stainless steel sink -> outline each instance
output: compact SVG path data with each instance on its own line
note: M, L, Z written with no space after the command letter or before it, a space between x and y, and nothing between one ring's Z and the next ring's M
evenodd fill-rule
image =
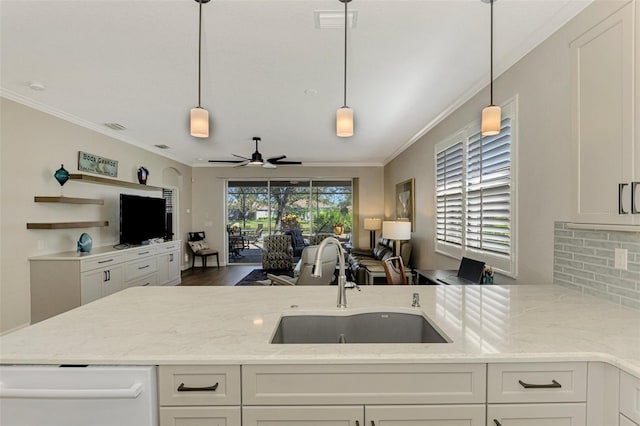
M448 343L452 341L442 332L436 328L422 312L395 310L381 310L377 311L348 313L335 311L330 313L312 312L284 314L280 319L271 340L271 344L286 344L381 343Z

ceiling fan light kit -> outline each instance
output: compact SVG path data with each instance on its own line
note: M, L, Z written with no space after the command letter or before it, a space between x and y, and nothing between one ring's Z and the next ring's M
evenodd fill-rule
M496 0L480 0L484 3L489 3L491 12L490 29L490 105L483 109L482 114L481 134L484 136L491 136L499 134L501 130L501 108L493 104L493 28L494 24L493 5Z
M347 40L348 18L348 3L352 0L338 0L344 4L344 79L343 106L337 110L336 117L336 133L338 137L349 137L353 136L353 110L347 106L346 98L347 90Z
M209 112L201 106L201 77L202 37L202 5L207 3L211 0L195 0L199 5L199 29L198 52L198 106L191 109L190 116L190 134L195 137L201 138L205 138L209 136Z

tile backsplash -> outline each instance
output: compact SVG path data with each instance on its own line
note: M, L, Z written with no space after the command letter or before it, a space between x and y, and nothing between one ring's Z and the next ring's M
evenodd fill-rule
M564 222L555 222L554 227L554 284L571 288L584 293L607 299L616 303L640 309L640 233L615 231L572 229ZM615 269L615 248L627 249L627 270Z

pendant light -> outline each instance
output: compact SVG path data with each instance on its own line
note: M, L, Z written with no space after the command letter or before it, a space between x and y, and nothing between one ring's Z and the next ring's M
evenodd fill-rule
M202 3L207 3L211 0L195 0L199 5L199 32L198 55L198 106L190 110L190 134L195 137L201 138L205 138L209 136L209 112L201 106L201 60L202 52L201 54L202 36Z
M337 110L336 117L336 132L338 137L349 137L353 136L353 110L347 106L346 102L347 84L347 38L348 16L347 4L352 0L338 0L344 4L345 9L344 16L344 95L343 106Z
M484 136L490 136L499 134L501 130L501 108L493 104L493 23L494 19L493 14L493 3L498 0L481 0L485 3L490 3L491 16L490 27L490 105L483 109L482 114L481 134Z

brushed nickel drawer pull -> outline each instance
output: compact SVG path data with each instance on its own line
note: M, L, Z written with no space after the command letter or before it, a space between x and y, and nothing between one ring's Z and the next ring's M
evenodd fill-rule
M139 255L144 255L149 253L149 251L144 251L146 252L141 252L137 254Z
M526 383L521 380L518 381L521 386L526 389L536 389L557 388L562 388L561 384L556 381L557 380L552 380L552 384L532 384Z
M110 259L99 261L96 263L101 264L111 262L115 259L112 258Z
M183 384L185 383L181 383L177 389L178 392L188 392L209 391L216 391L219 384L220 383L217 383L211 386L199 387L188 387Z
M144 266L137 268L140 270L145 269L151 266L148 264Z

